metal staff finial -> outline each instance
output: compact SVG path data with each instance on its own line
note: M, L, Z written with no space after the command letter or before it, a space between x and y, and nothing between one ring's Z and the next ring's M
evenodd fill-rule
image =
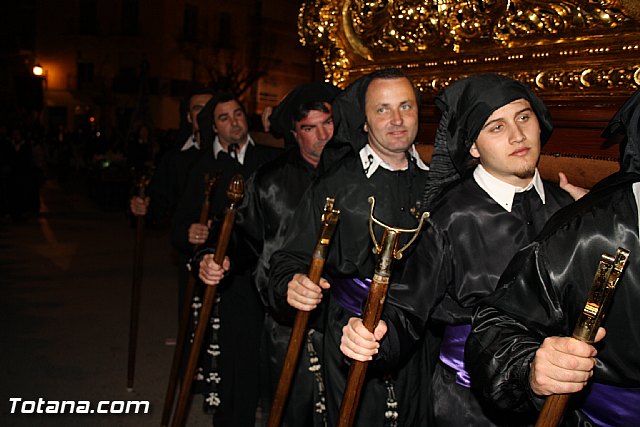
M593 344L599 327L601 326L606 315L620 277L627 263L630 253L628 249L618 247L615 257L606 253L602 254L584 307L575 325L572 337L583 342ZM547 397L534 427L555 427L559 425L572 394L554 394Z
M384 228L386 232L393 233L394 235L398 235L402 233L413 233L412 237L403 247L398 250L394 250L391 255L397 260L401 259L404 251L413 243L418 236L424 224L424 221L430 216L430 212L423 212L419 219L419 223L417 227L412 229L406 229L388 226L374 217L375 197L371 196L367 199L371 206L369 223L370 232L374 245L373 254L380 254L383 249L382 243L378 243L374 232L373 225L374 223Z
M371 205L370 219L369 223L371 236L374 244L374 252L377 256L377 260L362 318L363 324L369 331L373 332L380 319L386 297L393 261L401 259L403 253L416 239L429 213L425 212L421 215L418 226L413 229L405 229L388 226L374 217L375 198L372 196L367 199ZM353 360L349 372L341 405L337 427L349 427L353 425L363 383L367 368L368 362ZM398 251L398 238L401 233L413 233L412 239ZM377 242L373 229L374 223L382 227L384 231L381 243Z

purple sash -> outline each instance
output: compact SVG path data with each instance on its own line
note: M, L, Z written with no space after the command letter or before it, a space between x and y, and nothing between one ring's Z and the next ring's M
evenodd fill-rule
M640 388L625 388L597 383L593 383L590 391L581 408L580 409L594 422L604 427L617 426L623 427L640 426Z
M372 281L368 278L363 280L356 278L351 278L347 279L336 279L331 282L331 297L335 299L338 304L348 311L359 316L362 316L362 310L368 296L370 285Z
M463 325L449 325L444 328L443 338L441 343L439 359L447 366L456 371L456 383L469 389L471 385L470 377L465 368L464 361L464 353L466 340L471 331L471 324Z

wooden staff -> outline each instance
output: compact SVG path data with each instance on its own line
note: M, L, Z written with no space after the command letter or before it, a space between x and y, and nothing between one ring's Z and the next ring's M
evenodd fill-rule
M615 258L607 254L603 253L593 280L587 301L574 329L572 336L580 341L593 344L599 327L601 326L606 315L617 284L624 269L629 256L629 251L618 247ZM561 421L569 400L572 394L556 394L547 397L536 423L536 427L556 427Z
M209 318L216 294L217 286L207 286L205 290L202 306L194 336L188 361L180 391L177 405L172 424L172 427L182 427L185 421L192 383L206 330L209 323ZM227 192L229 204L227 208L215 251L214 260L217 264L222 265L227 249L235 219L237 205L242 199L244 195L244 183L242 175L235 175L230 182Z
M140 305L140 292L142 279L143 269L144 231L144 215L136 215L136 230L134 248L132 283L131 293L130 316L129 341L128 352L127 389L129 392L133 391L133 387L135 371L135 367L137 340ZM145 197L145 191L150 179L147 175L141 175L135 182L136 195L143 198Z
M370 229L371 236L374 243L374 251L378 256L375 270L363 315L363 324L372 333L380 319L386 296L394 259L401 259L403 253L416 239L429 213L425 212L421 215L418 227L410 230L390 227L375 219L373 213L375 202L374 197L369 197L369 203L371 204ZM354 421L367 368L368 362L353 360L349 372L340 410L338 427L351 427ZM398 250L398 237L403 233L413 233L413 236L405 246ZM377 243L373 228L374 223L380 225L384 230L381 245Z
M185 345L187 338L191 304L195 291L195 286L196 280L194 274L189 274L181 309L180 315L178 335L177 334L176 345L173 356L168 386L167 387L161 421L161 426L165 427L168 425L173 407L175 392L177 386L179 370ZM199 224L206 225L209 219L211 202L211 192L218 180L219 176L218 174L210 178L207 173L204 180L205 185L203 202L200 213ZM198 245L194 245L193 253L198 249Z
M280 425L282 416L287 399L293 375L298 362L304 334L306 330L310 313L309 311L297 310L291 335L276 391L268 419L268 427L276 427ZM318 284L320 280L326 258L328 247L337 223L340 211L333 209L335 199L327 197L321 221L323 225L313 252L312 261L308 273L308 278L314 283Z

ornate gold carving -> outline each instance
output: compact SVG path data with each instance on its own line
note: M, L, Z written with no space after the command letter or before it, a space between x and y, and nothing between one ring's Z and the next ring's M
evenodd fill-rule
M558 0L552 1L514 0L310 0L303 4L299 19L300 36L303 44L317 49L329 80L344 86L349 80L374 69L389 66L404 67L423 90L436 92L456 78L481 72L501 72L528 82L540 91L557 94L603 95L614 90L630 91L640 86L639 74L640 64L639 56L640 34L637 20L640 15L640 0Z
M338 44L341 11L335 3L330 0L310 0L302 4L298 18L298 30L302 46L310 46L321 53L319 59L322 63L327 75L327 79L335 83L344 85L349 76L350 62L346 55L345 50Z

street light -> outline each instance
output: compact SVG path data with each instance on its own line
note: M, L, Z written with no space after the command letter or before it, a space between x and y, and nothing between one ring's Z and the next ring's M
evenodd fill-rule
M38 63L37 63L33 66L32 70L33 74L38 77L43 76L44 72L44 70L42 66Z

